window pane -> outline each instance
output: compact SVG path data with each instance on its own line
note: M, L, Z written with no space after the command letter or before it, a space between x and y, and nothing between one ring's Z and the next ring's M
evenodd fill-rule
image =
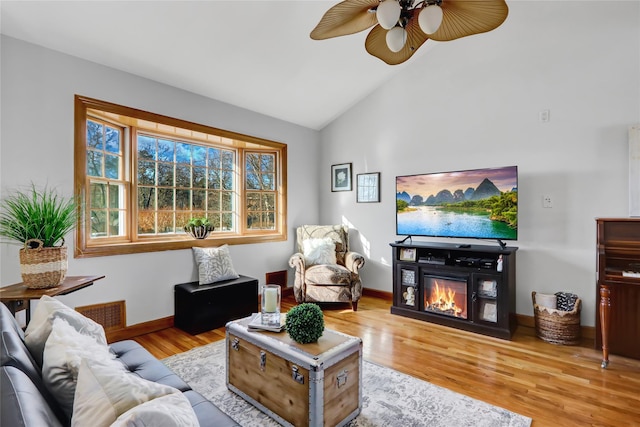
M138 187L138 206L139 210L155 210L155 189L148 187Z
M174 164L158 163L158 185L165 186L174 186Z
M247 189L250 190L258 190L260 189L260 185L259 176L256 174L251 172L247 172L246 180L247 184Z
M221 150L219 149L209 148L208 153L208 164L210 168L214 168L219 169L221 166Z
M174 151L175 145L173 141L163 140L158 140L158 160L161 161L174 162Z
M222 154L222 168L228 170L233 170L235 161L234 158L234 153L228 150L223 150L221 154Z
M106 193L106 185L102 183L90 183L90 204L91 208L106 208L106 202L107 198Z
M205 147L199 146L193 146L192 155L193 153L193 165L204 166L206 165L206 155L207 151Z
M174 221L174 213L167 211L158 211L158 233L171 233L175 232Z
M181 187L191 187L191 167L177 164L176 167L176 180L175 185Z
M184 143L176 143L176 162L184 164L191 164L191 145Z
M261 210L268 211L275 211L275 194L269 193L265 194L263 194L262 199L262 203Z
M179 212L178 214L177 212L176 227L176 231L179 232L184 232L184 227L189 221L192 217L199 217L204 216L203 212L194 213L188 212Z
M106 211L91 210L91 237L102 237L107 235L107 230Z
M117 209L124 207L120 205L120 190L121 186L116 184L113 184L109 185L109 208L116 209Z
M146 210L142 211L139 210L137 215L138 223L138 234L149 234L155 232L155 212Z
M233 214L229 213L225 213L223 214L222 215L222 224L221 229L224 231L234 231Z
M250 213L247 217L247 228L252 229L259 229L260 227L260 214L252 213Z
M103 125L87 119L87 146L90 148L94 148L99 150L103 150Z
M156 149L155 142L156 142L155 138L143 135L139 135L138 138L137 149L138 147L138 158L141 159L155 160Z
M87 151L87 176L103 177L102 170L102 166L103 156L101 152L91 151Z
M120 176L119 171L119 157L111 155L106 155L105 162L105 177L113 179L119 179Z
M205 188L206 184L206 169L203 167L194 167L193 170L193 187L201 188Z
M155 167L156 163L149 161L144 161L140 160L138 163L138 184L147 185L151 185L155 184Z
M105 150L109 152L119 154L120 152L120 134L119 130L108 126L106 128L106 145Z
M221 209L223 211L232 211L233 209L233 201L231 193L227 192L222 192L221 195L221 200L222 204Z
M120 234L120 219L119 221L120 216L120 212L116 211L111 211L109 214L110 223L109 226L109 231L110 235L115 236L121 235Z
M158 210L173 210L174 204L174 190L172 189L158 188Z
M275 156L273 155L266 154L261 156L261 171L264 172L273 172L275 171L274 166L275 160Z
M268 190L272 191L275 190L274 174L266 173L262 175L262 189L264 190Z
M227 190L232 190L233 188L233 176L232 172L228 171L226 171L222 173L222 189Z
M262 216L262 229L275 229L274 213L263 213Z
M210 170L208 176L208 187L211 189L218 189L222 188L220 183L221 179L219 170Z
M210 211L219 211L220 209L220 192L216 191L210 191L208 192L208 196L207 209Z
M176 191L175 208L178 210L189 210L191 205L190 200L190 196L191 190L181 190L177 189Z
M204 211L205 210L206 206L205 205L205 199L206 191L204 190L193 190L193 194L192 207L193 210L200 210ZM205 216L203 211L203 215L201 216Z
M247 193L247 209L251 211L254 211L259 210L260 206L260 193L254 193L256 192L252 193Z

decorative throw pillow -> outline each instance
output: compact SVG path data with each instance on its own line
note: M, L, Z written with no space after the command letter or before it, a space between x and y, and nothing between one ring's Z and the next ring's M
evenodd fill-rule
M55 299L45 295L41 297L25 332L25 343L37 363L42 367L42 357L45 344L52 328L52 322L55 317L59 317L65 319L76 331L94 338L96 342L106 345L107 343L103 327L99 324L86 317Z
M177 392L164 396L156 398L141 404L127 411L118 417L111 427L152 426L155 427L199 427L199 422L193 409L189 401L181 392Z
M124 371L124 366L119 362L115 360L115 355L111 352L106 344L99 343L92 337L80 333L64 319L57 317L52 321L52 328L45 345L42 372L42 377L45 385L58 402L62 410L70 420L73 409L73 402L80 363L83 359L106 364L113 364L114 368Z
M83 360L80 366L75 393L71 426L76 427L90 426L95 427L103 427L110 426L121 415L133 408L147 401L174 393L180 393L177 389L141 378L134 374L117 369L110 365Z
M303 254L305 259L305 263L307 266L325 264L336 264L336 255L335 244L331 238L327 237L323 238L314 238L303 240Z
M198 266L199 280L199 285L209 284L224 280L237 279L239 276L234 269L227 244L216 248L202 248L194 247L192 248L197 266Z

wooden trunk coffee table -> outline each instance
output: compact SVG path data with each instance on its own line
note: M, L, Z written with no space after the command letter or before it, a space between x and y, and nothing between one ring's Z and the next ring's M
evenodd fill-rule
M326 329L317 343L301 344L294 342L286 332L251 332L246 329L251 317L226 323L226 382L228 388L282 424L289 426L341 426L352 420L360 413L362 404L362 339Z

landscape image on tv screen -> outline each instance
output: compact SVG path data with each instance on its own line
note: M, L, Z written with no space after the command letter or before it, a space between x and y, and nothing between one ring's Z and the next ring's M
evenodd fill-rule
M517 240L517 206L518 194L517 183L518 179L517 166L401 176L396 177L396 231L397 235L418 236Z

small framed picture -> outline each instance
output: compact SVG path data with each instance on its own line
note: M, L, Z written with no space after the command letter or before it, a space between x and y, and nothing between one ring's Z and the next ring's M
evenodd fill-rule
M352 182L351 163L345 163L341 164L331 165L331 192L344 191L352 191Z
M405 261L415 261L416 257L416 249L414 248L401 248L399 258L400 256L400 260Z
M380 202L380 188L379 184L380 178L380 173L373 173L357 174L357 203L371 203Z

